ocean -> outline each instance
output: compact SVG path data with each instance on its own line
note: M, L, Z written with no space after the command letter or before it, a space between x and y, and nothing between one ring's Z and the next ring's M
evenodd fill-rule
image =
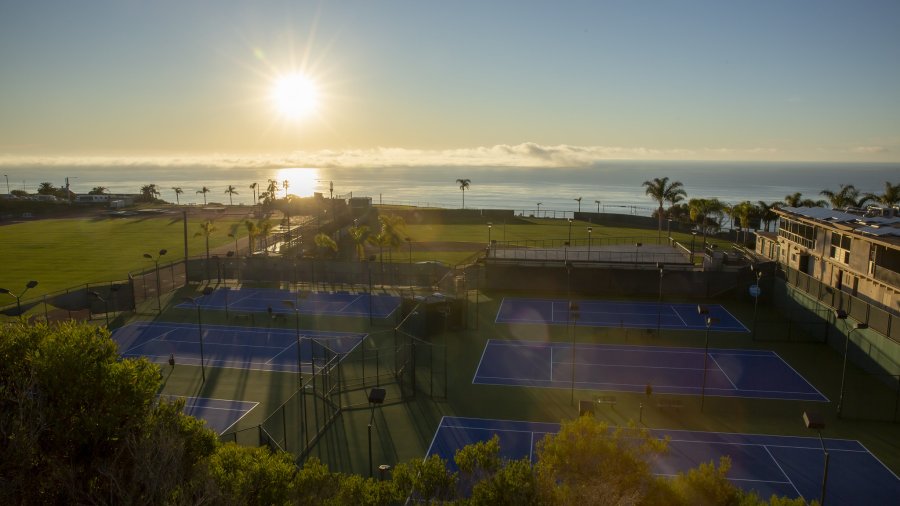
M558 168L473 167L303 168L132 167L101 167L4 169L11 188L34 192L42 181L63 188L67 177L73 192L86 193L95 187L103 186L113 193L138 193L143 185L156 184L162 199L174 203L177 199L173 187L183 188L177 200L183 204L203 204L202 186L208 188L207 203L229 204L228 185L233 185L238 193L232 196L234 204L250 204L253 200L252 182L264 188L270 178L279 181L279 197L284 195L280 181L289 181L288 192L303 197L319 192L328 197L332 188L335 196L371 197L374 203L460 208L464 196L456 182L458 178L471 179L470 187L465 193L465 208L510 209L527 213L568 213L579 209L579 196L581 210L619 213L649 215L655 208L654 202L645 195L642 181L664 176L682 182L689 198L717 198L728 203L751 201L780 202L789 194L800 191L805 198L819 199L822 189L838 190L841 184L852 184L863 193L882 193L886 181L896 184L900 179L900 164L640 161L607 161L588 167Z

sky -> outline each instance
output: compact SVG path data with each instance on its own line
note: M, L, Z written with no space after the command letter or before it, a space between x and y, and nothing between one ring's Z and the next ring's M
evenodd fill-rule
M253 1L211 0L15 1L0 1L0 166L117 164L126 161L321 166L438 165L579 166L611 159L900 162L900 3L895 0L615 1ZM288 118L271 97L280 76L306 74L319 96L314 111L300 118Z

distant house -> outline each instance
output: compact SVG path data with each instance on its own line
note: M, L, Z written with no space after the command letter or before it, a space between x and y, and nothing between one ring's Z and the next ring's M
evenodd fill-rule
M83 194L75 196L75 203L86 204L109 203L111 208L122 208L134 205L136 195L132 194Z

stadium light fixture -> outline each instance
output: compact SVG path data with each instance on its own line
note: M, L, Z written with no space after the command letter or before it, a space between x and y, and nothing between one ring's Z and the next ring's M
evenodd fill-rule
M8 294L16 299L17 309L17 315L22 315L21 302L21 298L28 290L33 288L38 285L38 281L32 280L26 283L25 288L19 295L15 294L8 289L4 288L0 288L0 293Z
M816 430L818 435L824 456L824 462L823 477L819 505L825 506L826 491L829 461L829 454L824 443L821 432L825 427L825 423L819 415L806 412L804 412L802 416L805 425L807 429Z
M862 330L868 328L867 323L857 323L846 333L844 350L842 364L842 371L839 398L836 411L837 418L842 418L843 399L845 391L845 383L849 350L849 345L852 334L855 330ZM844 320L845 330L849 325L847 322L848 315L845 310L837 309L833 311L836 319Z

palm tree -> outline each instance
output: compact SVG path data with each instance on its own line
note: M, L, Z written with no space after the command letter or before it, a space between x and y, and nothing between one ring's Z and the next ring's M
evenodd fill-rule
M368 226L364 225L359 225L348 228L348 230L354 244L358 260L361 261L365 258L365 243L369 240L370 230Z
M338 246L334 239L324 232L320 232L314 237L314 241L318 249L322 253L323 257L326 252L330 251L333 256L338 250Z
M282 183L283 189L285 193L285 198L287 198L288 194L289 182L288 180L284 180Z
M686 193L681 182L677 181L670 182L667 176L662 178L656 178L641 183L645 188L645 193L659 204L658 213L658 237L661 241L661 233L663 220L664 210L663 206L665 202L677 203L685 197Z
M740 219L740 223L739 232L742 228L745 229L743 238L743 242L746 243L749 232L752 219L758 215L758 210L755 205L748 201L745 201L733 206L735 215Z
M389 248L389 255L391 255L392 251L400 246L403 242L405 223L404 219L400 216L394 215L380 215L378 219L381 225L381 230L379 235L381 244Z
M769 204L763 201L758 201L757 206L759 210L761 222L765 231L768 232L771 224L777 219L777 215L774 211L774 208L778 205L777 201L776 203Z
M784 204L790 207L823 207L827 205L827 201L821 200L803 199L801 192L796 192L785 196L784 200Z
M470 187L471 179L457 179L456 182L459 186L459 187L462 192L462 208L465 209L465 191Z
M108 188L103 186L97 186L99 187L95 187L90 191L87 193L90 195L103 195L107 193Z
M852 207L858 208L863 206L870 198L867 196L859 197L859 191L851 184L841 184L838 193L827 189L819 193L827 197L833 209L840 209Z
M183 189L180 187L173 187L170 189L174 190L176 197L176 205L180 205L180 202L179 195L183 193Z
M268 250L268 237L274 227L274 225L271 221L263 219L258 222L257 225L258 235L262 236L264 247L267 252Z
M580 207L581 205L582 197L578 197L573 200L577 201L578 205L578 211L580 214L581 210Z
M224 193L228 194L229 196L229 205L233 205L233 201L232 199L234 194L239 194L239 193L236 189L236 187L232 185L228 185Z
M900 204L900 183L892 185L889 181L886 181L884 191L881 195L871 193L867 193L866 197L872 201L887 207L892 207Z
M600 208L601 202L602 201L598 200L593 201L597 204L597 211L598 215L600 212Z
M258 188L258 183L254 182L249 187L253 192L253 201L254 205L256 204L258 200L256 194L257 186Z
M204 186L203 186L201 190L196 191L196 193L202 193L203 195L204 201L204 205L206 205L207 204L206 195L208 193L211 191L208 187Z
M215 226L212 221L208 220L200 224L200 230L194 234L194 237L198 237L202 236L205 237L206 252L206 256L207 278L209 277L208 275L209 261L210 257L209 250L209 236L218 229Z
M248 232L248 246L249 250L248 255L252 255L254 251L254 240L259 234L259 230L255 222L249 220L245 220L244 224Z
M53 184L49 182L42 182L39 186L37 192L40 195L51 195L55 194L57 190Z
M703 235L703 246L705 249L707 232L717 229L721 226L720 221L723 215L723 204L716 198L710 199L692 199L688 202L691 220L699 226Z
M140 190L141 196L141 200L148 202L154 201L155 197L159 195L159 192L157 188L156 184L143 185Z

